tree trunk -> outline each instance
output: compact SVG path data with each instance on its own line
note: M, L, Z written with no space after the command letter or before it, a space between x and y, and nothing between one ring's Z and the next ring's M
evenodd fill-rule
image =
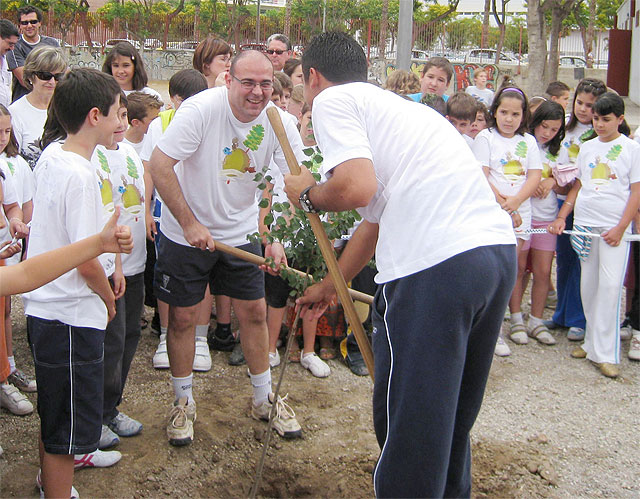
M176 7L172 12L167 15L166 20L163 41L163 49L166 50L167 46L168 35L169 27L174 18L183 10L184 6L185 0L180 0L179 4ZM144 48L144 40L143 42L142 48Z
M483 19L481 39L481 48L485 48L488 46L489 32L489 18L491 6L491 0L485 0L484 5Z
M552 18L549 36L549 56L548 63L549 69L547 73L547 77L544 82L546 88L549 82L557 80L559 61L559 42L562 30L562 25L563 21L569 14L574 7L576 2L575 0L566 0L563 2L556 2L551 8L551 16Z
M593 67L593 46L595 38L595 27L596 5L596 0L589 0L589 20L587 29L587 33L585 49L585 58L588 69Z
M378 48L378 57L382 59L386 59L387 32L388 28L388 16L389 0L383 0L382 5L380 27L379 39Z
M291 4L291 0L286 0L285 14L284 35L288 37L290 39L291 12L292 8Z
M527 88L525 89L529 95L541 95L546 88L545 83L546 75L547 46L546 41L544 12L539 0L529 0L527 3L527 29L529 54L528 75L529 75Z

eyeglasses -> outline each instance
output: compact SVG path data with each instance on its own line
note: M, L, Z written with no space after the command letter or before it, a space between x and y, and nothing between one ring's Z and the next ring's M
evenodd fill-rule
M252 80L248 79L238 79L235 75L231 74L232 77L240 83L241 87L245 90L252 91L256 86L260 86L261 90L269 90L273 88L273 81L269 80L265 80L261 82L256 82Z
M35 25L41 22L40 21L36 19L37 20L28 20L20 21L20 25L25 26L30 25L28 24Z
M267 49L266 51L268 54L273 55L274 53L278 55L282 55L283 53L287 52L287 50L283 50Z
M42 81L48 81L52 79L50 78L54 78L57 83L62 77L63 77L65 73L54 73L56 74L49 72L39 71L34 73L35 76Z

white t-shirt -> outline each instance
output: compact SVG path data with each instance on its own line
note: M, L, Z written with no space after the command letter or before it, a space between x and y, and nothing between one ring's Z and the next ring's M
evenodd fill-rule
M582 185L575 204L574 220L576 224L609 229L616 225L620 221L630 194L630 184L640 181L640 145L622 134L615 140L608 142L602 142L597 138L583 144L577 159L577 164L579 169L578 176Z
M132 147L135 151L139 158L141 155L144 143L144 136L143 138L140 142L136 143L130 141L125 138L123 139L122 143L126 144Z
M19 146L21 156L28 162L29 166L33 169L41 153L39 142L42 136L47 116L47 110L34 107L28 100L27 96L23 96L8 107L12 117L12 127Z
M477 88L479 87L473 86L468 86L465 90L465 92L471 95L475 98L480 102L484 103L487 107L487 108L491 106L494 96L494 92L488 88L482 89Z
M474 139L471 137L465 134L462 134L462 136L465 140L465 141L469 146L470 148L473 147Z
M8 165L4 159L0 158L0 170L3 174L4 179L0 175L0 186L1 190L0 195L0 216L4 222L4 227L0 229L0 245L12 239L9 228L9 222L1 205L7 205L19 202L19 199L17 194L13 177L10 173Z
M445 118L429 107L422 106L367 83L356 82L328 87L314 99L312 115L315 136L323 155L323 171L329 177L333 168L351 159L366 158L373 162L378 188L369 205L357 211L370 222L379 224L379 235L376 249L377 283L383 283L419 272L465 251L482 246L501 244L515 244L509 216L498 206L479 165L462 137Z
M32 200L35 190L35 180L32 171L24 159L18 155L14 157L7 157L4 151L0 155L0 163L4 160L6 167L2 164L2 169L9 182L13 184L17 201L21 207L27 202ZM5 260L7 265L12 265L20 262L21 254L18 253ZM0 243L7 240L4 234L0 234ZM7 203L6 196L5 203Z
M581 147L585 140L591 137L592 124L583 124L578 121L576 125L571 131L567 131L562 142L562 148L568 156L564 156L573 164L575 164Z
M145 214L143 206L145 190L143 176L144 170L140 159L133 148L127 144L120 143L117 150L110 150L102 146L97 146L91 161L99 177L103 179L100 183L102 201L109 218L117 205L121 207L118 224L130 226L134 244L131 254L122 254L122 267L124 276L132 276L144 271L146 259L146 241ZM112 192L109 198L109 187ZM110 188L106 181L110 182Z
M0 56L0 104L1 104L8 108L11 102L11 90L12 74L9 70L5 56Z
M258 206L256 200L257 183L253 178L273 159L283 173L288 173L288 167L281 148L264 110L257 118L249 123L240 122L233 114L228 99L227 87L216 87L201 92L183 102L156 146L170 157L182 161L175 169L183 194L196 219L209 229L214 239L233 246L247 244L247 235L256 232L258 228ZM178 244L187 245L181 226L171 213L163 208L161 218L162 232L170 239ZM284 118L283 123L293 150L299 161L303 159L302 144L298 131L289 119ZM285 113L276 107L281 116Z
M89 161L74 153L63 150L60 144L54 143L47 147L41 156L36 171L36 193L34 199L34 209L28 249L28 258L69 244L98 233L103 227L103 208L94 169ZM101 298L91 290L76 268L49 283L23 295L26 314L49 320L57 320L73 326L105 330L107 323L107 310Z
M538 198L534 196L530 197L532 212L532 220L539 222L549 222L555 220L558 212L558 204L556 194L552 189L545 198ZM552 170L553 166L558 162L558 155L554 155L549 151L547 146L539 146L540 155L542 162L542 180L553 177Z

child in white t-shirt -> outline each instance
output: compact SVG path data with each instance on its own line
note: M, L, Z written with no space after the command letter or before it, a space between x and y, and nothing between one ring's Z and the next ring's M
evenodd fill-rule
M143 146L143 140L148 130L149 125L157 116L163 105L163 104L156 96L141 92L133 92L127 96L127 113L129 125L122 142L133 147L139 156Z
M471 95L480 102L484 104L488 107L490 107L494 98L494 92L487 88L487 84L488 74L486 70L482 68L474 69L473 76L475 86L468 86L465 90L465 92Z
M608 92L598 97L593 106L593 125L597 138L583 144L577 159L578 176L557 217L548 230L557 234L564 230L566 218L575 206L574 221L574 231L600 234L600 238L572 235L571 242L581 261L581 295L586 319L585 342L571 353L574 358L587 358L597 364L603 375L614 378L618 376L620 338L619 315L621 290L627 259L629 244L624 238L640 205L640 146L619 132L624 122L624 102L616 93ZM640 332L634 331L634 336L640 336Z
M499 90L491 107L491 126L478 134L473 145L473 151L482 166L500 206L511 215L518 243L518 276L509 304L511 315L511 330L510 339L516 344L527 344L528 336L521 312L522 278L526 265L526 254L523 250L526 241L531 237L527 232L531 227L531 204L529 200L537 188L541 178L542 165L538 148L535 138L527 133L528 111L527 98L519 88L506 86ZM509 355L509 350L499 339L498 354Z
M457 92L446 102L446 118L456 129L462 136L471 148L474 139L468 135L472 124L476 118L476 112L477 108L476 101L473 97L464 92Z

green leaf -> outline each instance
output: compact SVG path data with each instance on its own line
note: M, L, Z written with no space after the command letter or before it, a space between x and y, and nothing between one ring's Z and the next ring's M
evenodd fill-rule
M273 209L275 212L279 212L279 213L283 211L283 208L281 203L276 202L276 203L273 204Z
M262 182L264 183L260 183L257 188L260 190L265 190L266 188L266 183Z
M264 198L260 200L259 204L258 204L260 208L266 208L269 204L269 200L266 198Z
M313 156L313 155L315 152L313 148L305 148L307 149L303 149L303 153L307 156Z
M273 215L270 213L266 215L264 219L264 224L268 226L272 224L274 219Z
M323 156L320 155L320 154L316 154L318 155L314 156L313 161L318 164L323 162Z
M305 160L307 161L302 161L302 164L308 168L309 170L313 165L312 161Z
M261 173L256 173L256 174L253 179L255 182L259 182L263 178L263 174Z

